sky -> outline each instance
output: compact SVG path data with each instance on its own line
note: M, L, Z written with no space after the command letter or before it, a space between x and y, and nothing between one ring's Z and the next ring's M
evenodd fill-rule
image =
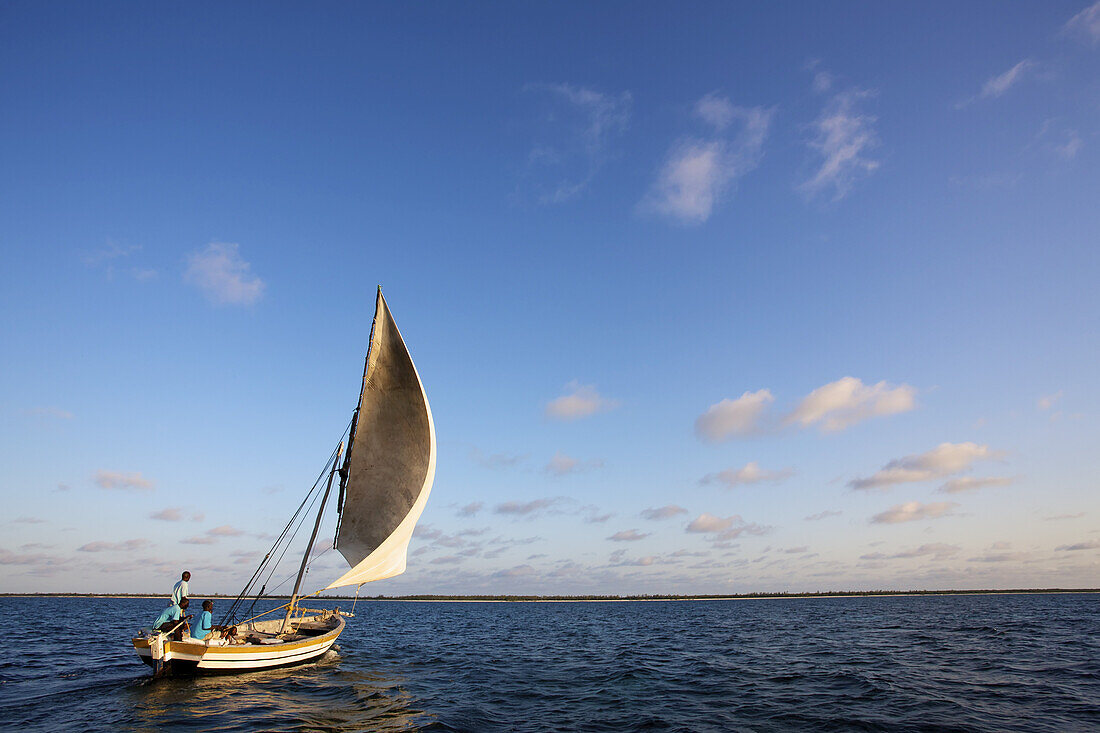
M1075 2L851 3L218 3L158 4L0 2L0 493L0 592L167 592L185 568L194 593L237 592L316 478L356 407L377 285L381 284L431 400L439 444L436 480L401 577L364 586L363 594L615 594L1100 586L1100 76L1100 3ZM348 567L331 546L331 511L304 586L319 589ZM271 581L285 592L297 561L289 558Z

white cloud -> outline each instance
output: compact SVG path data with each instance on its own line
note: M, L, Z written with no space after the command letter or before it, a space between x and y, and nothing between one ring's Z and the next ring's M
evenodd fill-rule
M566 387L567 393L553 400L546 405L545 411L547 416L559 420L573 420L588 416L615 408L619 402L601 396L593 385L582 385L575 381L571 381Z
M66 410L51 406L45 407L37 407L24 410L23 413L30 416L55 418L65 420L70 420L74 418L74 414Z
M924 544L914 549L900 551L892 554L887 554L879 552L862 555L860 559L869 560L898 559L907 559L932 556L936 560L947 559L956 555L962 550L959 546L942 543Z
M484 502L472 502L465 505L458 510L458 515L466 517L469 516L475 516L484 506Z
M94 476L93 480L100 487L106 489L134 490L139 491L149 491L153 489L154 485L152 481L146 478L139 472L125 472L98 470Z
M1059 521L1079 519L1085 516L1085 512L1076 512L1078 513L1055 515L1044 517L1044 521Z
M183 514L180 508L173 508L169 507L157 512L152 513L148 516L152 519L164 521L181 521L183 518Z
M735 524L743 521L739 515L735 515L723 518L707 513L702 513L694 520L689 524L686 531L694 533L709 533L727 530Z
M990 449L987 445L980 445L970 442L956 444L944 443L925 453L907 456L890 461L880 470L868 478L859 478L848 483L851 488L859 490L882 488L901 483L929 481L959 473L969 469L975 461L996 459L1002 457L1004 453Z
M1100 43L1100 2L1096 2L1075 15L1066 23L1064 30L1071 34L1076 35L1093 44Z
M556 476L562 476L570 474L577 473L602 467L603 463L597 459L586 461L579 460L558 451L543 468L544 472Z
M1074 159L1083 146L1083 142L1077 131L1071 129L1066 131L1064 143L1053 145L1054 152L1060 157L1066 160Z
M733 540L742 534L757 535L766 533L770 528L753 523L748 523L739 515L732 515L728 517L721 517L702 512L698 517L688 524L685 531L689 533L696 533L715 534L718 541Z
M649 520L661 520L671 518L680 514L686 513L687 509L677 505L671 504L657 508L650 508L641 512L642 517Z
M893 506L887 510L876 515L871 519L872 523L892 524L919 520L934 519L950 515L952 509L959 504L952 502L936 502L925 504L913 501Z
M784 421L789 424L795 423L804 428L817 424L822 432L836 432L868 419L907 412L915 408L916 389L906 384L894 386L882 381L872 385L865 385L860 379L848 376L824 385L812 391Z
M727 469L717 473L712 473L705 476L700 480L700 484L720 483L731 489L736 486L766 482L779 482L793 475L793 470L788 468L774 471L762 469L757 462L753 461L738 469Z
M819 521L834 516L839 516L843 513L841 511L825 510L824 511L804 517L805 521Z
M184 544L205 545L215 544L218 540L214 537L208 536L195 536L180 540L180 542Z
M133 551L141 549L148 546L151 543L145 539L140 538L117 542L113 542L99 541L88 543L76 549L82 552L125 551Z
M639 541L651 535L648 533L641 533L635 529L629 529L620 531L608 537L607 539L618 542L627 541Z
M470 452L470 457L481 466L490 469L506 468L515 466L527 459L528 455L521 455L501 453L486 455L476 448L472 448Z
M607 159L607 148L613 136L625 129L629 121L633 96L626 91L616 94L598 92L589 88L563 83L552 84L530 84L525 89L548 93L558 104L553 114L548 117L549 125L545 135L554 142L536 145L528 156L528 165L540 179L538 201L544 204L560 203L575 197L586 189Z
M1041 396L1037 401L1037 409L1044 411L1051 409L1063 396L1063 391L1060 390L1056 392L1048 395Z
M203 250L189 254L183 281L198 288L211 302L221 305L249 305L258 301L263 294L266 285L259 277L251 273L251 266L239 255L239 244L211 242Z
M762 389L755 392L744 392L737 400L724 399L708 408L706 412L697 419L695 425L696 435L702 439L714 442L722 441L733 436L745 436L760 432L767 407L774 399L769 389Z
M1036 66L1034 62L1029 59L1024 59L1008 70L1001 74L987 80L979 94L979 98L995 98L1004 94L1013 86L1023 79L1027 72Z
M538 513L559 503L562 500L555 498L544 498L535 500L528 502L519 502L511 501L498 504L494 509L495 513L507 515L525 516Z
M732 107L726 99L723 105L715 99L703 106L714 119L728 113L731 122L735 118L742 122L741 130L733 140L717 139L706 140L690 139L681 140L672 147L653 185L639 204L639 210L668 216L686 224L698 224L707 221L718 202L735 181L757 167L763 155L763 147L773 112L769 109Z
M244 531L233 527L229 525L222 525L208 530L206 534L213 537L232 537L244 535Z
M720 95L716 92L712 92L699 99L694 108L695 115L720 131L729 126L737 114L737 110L728 98Z
M999 487L1013 484L1014 478L1010 477L960 477L948 481L939 488L939 493L947 493L951 494L972 491L987 487Z
M1058 551L1078 551L1100 549L1100 540L1093 540L1072 544L1059 546L1055 548Z
M832 190L832 200L836 201L844 197L857 180L877 170L881 162L870 157L870 151L880 144L874 126L877 118L859 112L858 107L863 100L871 96L870 92L852 89L837 94L830 98L819 117L813 124L814 136L807 144L820 155L820 162L815 173L800 185L800 189L809 196L813 197Z

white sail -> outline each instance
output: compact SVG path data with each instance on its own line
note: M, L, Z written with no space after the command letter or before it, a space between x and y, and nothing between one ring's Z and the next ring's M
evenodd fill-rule
M436 460L436 441L431 412L422 383L379 288L360 402L342 475L341 512L336 546L352 568L326 588L358 585L399 575L405 571L407 548L416 523L422 513L433 484Z

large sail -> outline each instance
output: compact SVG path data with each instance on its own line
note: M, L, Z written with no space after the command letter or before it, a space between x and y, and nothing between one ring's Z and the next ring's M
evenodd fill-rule
M416 523L424 509L434 479L436 456L436 441L431 412L421 381L386 303L379 289L359 408L347 455L337 547L352 568L327 588L362 584L399 575L405 571L407 548Z

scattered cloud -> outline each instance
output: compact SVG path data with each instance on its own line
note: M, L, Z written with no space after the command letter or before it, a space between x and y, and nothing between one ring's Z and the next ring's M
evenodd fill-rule
M214 544L218 541L215 537L209 536L194 536L180 540L180 542L184 544L201 545L209 545Z
M686 224L698 224L707 221L718 202L737 180L757 167L763 155L763 146L774 110L759 107L749 108L735 107L726 99L711 93L696 104L696 114L721 132L736 120L741 122L740 130L733 139L685 139L675 143L669 152L656 180L637 208L641 211L665 215Z
M617 542L630 541L638 541L650 536L650 533L641 533L635 529L630 529L617 532L606 539Z
M687 509L677 505L671 504L660 507L647 509L641 512L642 517L649 520L662 520L671 518L680 514L687 513Z
M135 551L146 547L151 544L147 539L139 538L118 542L97 541L85 544L77 548L78 551L92 553L108 551Z
M261 298L266 286L262 280L251 272L251 265L240 256L238 244L212 242L203 249L189 255L187 268L184 274L184 282L198 288L210 302L219 305L252 305Z
M180 521L184 518L183 514L180 508L174 508L170 507L150 514L149 517L154 520L169 521L175 522Z
M1001 458L1004 453L990 449L987 445L980 445L970 442L956 444L944 443L925 453L907 456L890 461L880 470L868 478L855 479L848 483L851 488L861 490L885 488L895 484L926 481L942 478L969 470L974 462L981 460L989 460Z
M554 103L552 111L546 116L545 141L535 146L528 155L529 174L538 178L537 199L541 204L556 204L572 199L586 189L607 160L607 150L613 137L625 130L630 118L633 96L627 91L616 94L600 92L589 88L563 83L526 85L525 90L544 93Z
M953 502L936 502L925 504L913 501L893 506L887 510L873 516L870 522L881 524L893 524L913 521L939 518L950 515L952 509L959 505Z
M114 261L128 256L141 250L141 245L135 245L123 246L112 240L108 240L103 248L87 254L83 257L85 264L92 266L96 266Z
M37 407L25 409L22 411L24 415L45 418L52 418L64 420L71 420L75 417L73 413L53 406L47 406L43 407Z
M855 182L879 169L880 162L871 157L871 151L880 144L875 128L876 118L859 111L860 104L872 96L872 92L853 88L835 94L828 99L822 112L812 126L814 134L808 145L820 158L815 173L798 186L802 192L812 198L831 192L831 201L838 201L848 194Z
M550 460L543 469L546 473L556 476L562 476L599 468L603 467L603 462L597 459L586 461L579 460L558 451Z
M493 511L498 514L516 516L534 516L544 511L561 503L562 498L543 498L527 502L521 502L511 501L498 504Z
M1055 119L1047 119L1042 124L1032 145L1064 161L1069 161L1075 158L1085 145L1077 129L1066 126Z
M1056 521L1071 520L1081 518L1085 516L1085 512L1076 512L1078 513L1056 515L1044 517L1044 521Z
M458 516L467 517L475 516L477 514L484 508L484 502L472 502L461 507L457 512Z
M1100 540L1093 540L1072 544L1059 546L1055 548L1058 551L1078 551L1100 549Z
M762 469L757 462L753 461L738 469L727 469L717 473L708 474L699 480L701 485L716 483L721 484L728 488L739 486L766 482L771 483L779 482L788 478L794 474L793 469L769 470Z
M805 429L816 424L823 433L837 432L870 418L898 414L913 410L916 405L916 389L906 384L894 386L882 381L872 385L865 385L860 379L849 376L819 387L806 396L785 420L785 424L796 424Z
M490 469L496 469L512 467L517 465L527 459L528 455L518 455L503 453L498 453L486 455L476 448L470 450L470 458L483 467Z
M0 548L0 565L14 565L41 566L62 565L68 562L68 559L40 553L14 553L6 549Z
M701 439L712 442L719 442L735 436L740 437L758 434L761 430L767 407L774 399L769 389L762 389L755 392L745 392L737 399L724 399L708 408L695 422L695 433Z
M1037 409L1041 411L1046 411L1051 409L1063 396L1063 391L1061 390L1048 395L1041 396L1036 402Z
M728 99L717 92L710 92L695 103L694 114L705 122L713 126L716 130L720 131L731 125L737 114L737 110Z
M1077 153L1082 149L1084 143L1078 132L1072 129L1064 131L1065 137L1063 142L1054 144L1053 147L1054 152L1061 158L1065 160L1070 160L1076 157Z
M100 488L139 491L151 491L154 487L153 482L145 477L139 472L124 472L100 470L95 473L93 480Z
M538 573L530 564L524 564L505 569L495 572L493 577L504 578L512 578L529 577Z
M840 511L827 510L804 517L805 521L818 521L835 516L839 516L843 513Z
M1023 562L1029 559L1028 553L1016 552L993 552L969 558L970 562L989 563L1014 562Z
M46 520L37 517L27 516L21 516L12 521L15 523L30 524L39 524L46 523Z
M604 523L614 516L612 513L601 513L598 507L589 505L591 506L582 507L581 513L585 515L585 523Z
M757 535L766 533L770 528L753 523L748 523L739 515L734 515L727 517L721 517L702 512L698 517L688 524L685 531L689 533L699 533L716 534L716 539L720 541L734 539L742 534Z
M1069 34L1080 38L1085 41L1094 45L1100 43L1100 1L1098 1L1073 16L1064 26L1064 31Z
M947 559L955 556L962 550L959 546L942 543L923 544L915 549L905 550L890 554L879 552L862 555L860 559L871 560L904 559L930 557L937 560Z
M1025 77L1036 66L1035 62L1029 59L1024 59L1003 73L993 77L986 81L976 99L988 99L1000 97Z
M946 493L951 494L972 491L987 487L996 487L1007 486L1013 483L1015 479L1011 477L960 477L948 481L939 488L939 493Z
M545 414L553 419L569 421L589 416L615 408L619 402L601 396L593 385L582 385L574 380L565 387L567 393L553 400L546 405Z
M222 525L211 529L206 532L207 535L213 537L234 537L244 535L244 531L233 527L229 525Z

